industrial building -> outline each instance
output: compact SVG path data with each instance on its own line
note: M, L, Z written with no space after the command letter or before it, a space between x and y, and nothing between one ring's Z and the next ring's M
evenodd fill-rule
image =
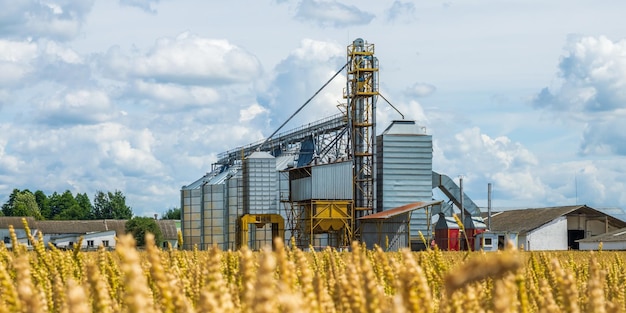
M594 236L589 237L584 239L580 239L576 241L579 245L579 250L626 250L626 228L620 228L606 233Z
M626 222L586 205L567 206L536 208L531 208L498 212L492 214L490 221L491 231L495 233L517 233L517 244L519 249L524 250L581 250L580 242L583 244L583 249L590 249L590 243L599 238L612 238L607 235L606 237L597 237L626 227ZM599 241L595 241L596 249Z
M182 231L185 248L197 247L204 250L215 244L222 249L236 249L242 246L258 249L271 243L274 237L283 238L287 244L294 242L300 248L348 247L352 241L362 241L370 247L376 244L388 250L410 247L415 250L424 249L434 235L433 216L450 217L456 206L472 235L484 229L479 209L448 176L434 172L432 168L432 138L417 122L403 119L392 122L378 135L375 112L378 98L386 99L378 92L378 60L374 54L374 45L359 38L347 47L347 62L330 80L346 69L347 82L343 97L346 101L340 108L342 113L282 133L278 133L289 120L265 140L229 150L219 155L211 170L199 179L181 188ZM445 201L433 199L433 188L439 188L449 199Z

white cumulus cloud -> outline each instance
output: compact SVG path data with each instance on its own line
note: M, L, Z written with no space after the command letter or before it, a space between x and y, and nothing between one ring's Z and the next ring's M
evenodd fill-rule
M210 105L216 103L220 98L220 94L216 89L209 87L190 85L182 85L170 83L158 83L141 80L136 80L130 86L132 93L135 93L137 97L145 100L150 99L159 103L158 107L162 109L182 108L192 106L192 107Z
M418 82L409 87L405 90L405 94L408 96L417 97L423 97L428 96L432 94L436 91L436 87L433 85L426 83Z
M22 0L18 1L8 0L0 0L0 28L4 36L21 39L30 38L48 38L56 40L69 40L75 38L79 33L86 17L93 6L95 0L51 0L47 1L33 0Z
M155 6L161 1L159 0L120 0L119 2L123 5L134 7L136 7L146 12L151 13L156 13L156 11Z
M77 124L89 124L105 122L117 116L118 112L116 112L114 107L106 93L100 90L75 90L61 93L50 99L44 101L38 105L36 112L39 121L52 125Z
M336 28L346 27L354 25L362 25L369 24L374 17L374 15L360 9L359 7L346 5L338 1L330 0L302 0L299 5L296 17L308 20L322 27L338 27Z
M396 0L386 12L386 17L387 22L396 23L409 23L414 21L416 17L415 16L416 13L415 4L411 2L405 2Z
M438 139L434 141L434 169L452 176L463 175L476 182L486 184L491 182L497 185L501 194L513 199L526 201L530 199L544 196L546 192L545 185L535 171L539 163L535 155L519 143L511 141L507 136L492 137L481 132L478 126L462 130L452 138Z
M247 122L251 120L252 120L259 115L267 112L267 109L255 103L244 109L240 110L240 113L239 122Z
M135 56L124 55L119 48L113 48L106 55L104 63L108 70L122 76L129 76L166 83L191 84L201 85L208 84L225 84L250 82L257 78L262 70L258 58L241 48L225 40L209 39L186 32L174 38L160 38L151 50L143 55Z
M332 43L308 39L304 39L298 48L294 49L287 58L281 61L274 70L274 76L269 85L259 99L259 104L270 109L272 123L277 127L289 117L335 75L345 62L344 48ZM307 105L290 123L291 127L321 119L340 112L336 105L346 102L342 97L346 79L344 70L310 101Z
M582 130L581 153L586 154L613 154L626 155L626 148L621 144L626 137L622 134L626 133L626 125L622 122L626 111L626 40L613 41L603 36L597 37L571 37L565 48L566 54L559 63L558 84L554 87L546 87L536 95L533 103L536 108L548 110L555 113L556 117L565 119Z

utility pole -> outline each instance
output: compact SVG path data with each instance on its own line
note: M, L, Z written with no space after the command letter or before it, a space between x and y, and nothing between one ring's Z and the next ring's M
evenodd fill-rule
M463 201L464 200L463 183L463 177L459 176L460 197L461 222L463 226L465 222L465 217ZM466 233L461 229L460 228L459 235L459 250L461 250L461 246L463 242L462 237L464 237ZM461 237L461 235L460 231L463 231L463 233ZM463 228L465 228L464 225Z

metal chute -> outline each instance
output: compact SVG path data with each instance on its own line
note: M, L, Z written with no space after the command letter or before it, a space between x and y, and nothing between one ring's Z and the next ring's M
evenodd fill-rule
M453 180L446 175L442 175L434 171L432 173L432 184L433 188L439 188L457 207L461 208L461 190ZM463 192L463 209L467 215L472 216L480 217L480 208ZM448 204L449 207L445 207L443 203L439 213L442 213L447 216L452 215L452 208L451 204Z

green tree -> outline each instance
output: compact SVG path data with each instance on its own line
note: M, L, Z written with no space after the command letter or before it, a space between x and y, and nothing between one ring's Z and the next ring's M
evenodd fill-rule
M50 212L49 203L49 198L43 191L39 190L37 190L34 194L37 203L39 207L39 209L43 216L46 217L46 212Z
M117 189L114 193L110 192L105 193L101 191L97 191L94 200L92 215L94 219L129 219L133 216L131 207L126 205L124 194Z
M162 214L162 218L160 219L169 220L180 220L181 218L181 209L179 208L171 208L166 211L166 212Z
M42 215L37 204L35 197L28 189L21 191L18 189L14 189L9 199L2 207L2 211L5 216L30 216L35 218L39 220L44 219Z
M88 215L88 211L82 215L80 207L77 201L69 190L66 190L63 194L59 195L55 191L49 200L49 207L50 209L48 213L47 219L86 219Z
M103 219L108 216L112 216L111 209L108 199L107 194L101 191L97 191L94 197L93 207L91 215L93 219Z
M80 219L88 219L91 217L90 215L92 211L93 207L89 198L86 193L81 194L77 192L75 199L80 209L79 211L80 215Z
M10 195L8 200L2 206L2 211L4 216L13 216L13 210L16 196L20 193L20 189L13 189L12 193Z
M48 205L46 209L42 213L46 219L54 219L55 216L59 214L62 208L61 204L62 200L61 199L61 195L59 194L55 191L49 196L48 201Z
M68 190L60 197L67 202L70 206L63 209L55 218L63 220L85 220L90 218L90 215L92 206L90 201L87 195L78 193L77 194L73 201L68 198L72 195Z
M145 237L146 233L152 233L154 236L156 245L159 247L163 239L161 231L155 219L148 217L134 217L126 222L125 230L127 234L128 233L132 234L136 241L138 247L145 246Z

